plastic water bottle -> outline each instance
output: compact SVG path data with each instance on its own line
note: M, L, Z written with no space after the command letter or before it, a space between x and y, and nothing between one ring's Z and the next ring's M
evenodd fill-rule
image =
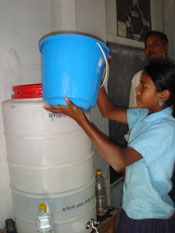
M53 230L52 225L52 221L51 217L47 211L47 209L46 204L40 204L39 209L39 213L37 217L36 216L36 220L37 232L44 233L54 233Z
M97 170L96 173L96 183L95 187L96 191L96 202L97 216L104 216L107 212L107 201L106 188L106 184L105 179L102 175L102 171L101 170Z

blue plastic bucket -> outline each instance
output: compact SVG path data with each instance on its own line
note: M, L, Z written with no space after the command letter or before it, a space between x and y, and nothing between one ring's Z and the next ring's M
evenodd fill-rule
M78 34L56 34L43 39L40 43L39 46L41 54L42 72L43 96L45 102L49 105L66 105L65 98L66 97L70 98L73 103L87 111L96 105L98 95L104 71L105 66L107 66L107 59L105 59L109 57L109 50L105 44L98 40L91 37Z

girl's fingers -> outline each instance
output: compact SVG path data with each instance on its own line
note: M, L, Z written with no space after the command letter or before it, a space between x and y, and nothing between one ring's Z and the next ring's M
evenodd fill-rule
M69 98L65 98L65 100L68 105L68 106L72 107L75 106Z
M72 103L72 102L69 98L65 98L65 100L67 104L67 106L51 106L45 105L44 108L49 111L55 113L62 113L68 115L72 117L73 117L77 116L75 115L81 112L81 109Z
M63 106L49 106L45 105L44 108L45 109L52 112L56 113L60 113L63 112Z
M67 104L71 102L69 98L67 97L66 96L65 101Z
M74 111L78 109L78 107L72 103L72 102L69 98L65 98L65 100L69 107Z

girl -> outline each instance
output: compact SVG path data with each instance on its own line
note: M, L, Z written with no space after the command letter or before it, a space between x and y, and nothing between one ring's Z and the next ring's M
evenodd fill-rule
M73 118L85 131L104 157L116 171L120 171L126 167L126 173L125 182L123 186L123 192L122 209L120 219L118 226L118 233L173 233L175 228L174 209L173 203L168 194L171 190L172 186L171 181L175 159L175 120L172 116L172 108L175 103L175 66L169 62L163 61L154 61L145 67L141 79L141 84L137 91L137 103L139 108L127 110L116 109L109 100L103 88L101 88L98 100L98 106L103 116L111 120L120 122L127 123L131 131L128 146L122 149L113 144L90 123L82 109L76 106L66 97L67 106L55 107L47 106L44 108L55 113L63 113Z

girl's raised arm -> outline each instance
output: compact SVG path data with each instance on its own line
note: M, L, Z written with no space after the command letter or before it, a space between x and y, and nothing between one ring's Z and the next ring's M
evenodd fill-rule
M127 118L127 113L125 109L118 109L112 104L107 95L104 88L100 88L100 91L98 99L98 106L103 117L107 118L107 119L123 123L127 124L128 123Z

